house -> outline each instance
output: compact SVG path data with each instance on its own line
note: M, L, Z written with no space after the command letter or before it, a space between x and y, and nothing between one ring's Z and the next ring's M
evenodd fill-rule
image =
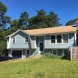
M43 54L49 52L56 55L61 56L63 54L68 54L69 56L69 48L72 46L76 46L77 44L77 39L76 41L77 36L76 33L78 26L78 22L77 25L65 26L64 26L49 28L34 29L30 30L18 30L14 33L7 36L6 35L7 42L8 56L14 58L25 58L29 56L34 56L39 54Z

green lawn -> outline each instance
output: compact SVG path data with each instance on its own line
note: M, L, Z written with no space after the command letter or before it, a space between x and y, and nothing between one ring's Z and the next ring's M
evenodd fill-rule
M0 78L73 78L77 77L78 78L78 61L72 61L57 59L50 58L40 57L42 58L37 58L33 59L35 58L24 59L24 61L19 60L21 61L12 61L8 62L0 63Z

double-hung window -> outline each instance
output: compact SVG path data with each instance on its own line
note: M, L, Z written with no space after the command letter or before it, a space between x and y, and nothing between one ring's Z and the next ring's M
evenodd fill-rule
M55 43L55 35L51 35L51 43Z
M15 38L14 36L12 42L15 43Z
M57 35L57 43L62 43L62 35Z
M63 43L68 43L68 34L63 34Z
M25 39L25 43L28 43L28 37L26 35Z

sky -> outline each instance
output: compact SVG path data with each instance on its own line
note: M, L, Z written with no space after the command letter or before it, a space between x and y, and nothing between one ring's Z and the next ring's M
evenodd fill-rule
M60 19L60 21L59 22L63 24L61 25L65 25L67 21L77 18L78 18L78 0L1 0L0 1L2 1L2 3L6 5L7 9L8 9L6 15L9 15L11 18L11 20L15 19L19 19L20 17L20 15L21 13L26 11L27 13L28 11L29 17L31 17L37 14L36 10L39 10L44 9L45 10L47 14L52 11L56 14L58 14L58 16Z

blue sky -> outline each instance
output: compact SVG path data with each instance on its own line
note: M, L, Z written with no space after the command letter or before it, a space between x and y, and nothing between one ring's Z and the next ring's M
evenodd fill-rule
M64 26L66 22L72 19L77 18L78 18L78 0L0 0L1 1L5 4L8 9L7 13L5 14L11 16L12 21L14 19L18 19L19 18L21 13L25 11L27 11L29 15L29 17L31 17L35 15L36 15L36 10L44 9L47 13L47 14L51 11L52 11L57 14L58 14L58 16L60 19L60 24L61 22Z

